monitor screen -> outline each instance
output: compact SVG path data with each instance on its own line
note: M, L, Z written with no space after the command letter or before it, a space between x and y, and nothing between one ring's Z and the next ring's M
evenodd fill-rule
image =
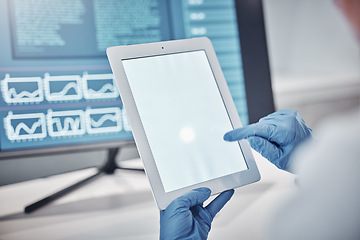
M22 153L18 150L41 149L50 149L54 147L79 146L102 143L128 141L133 139L132 134L105 52L108 46L142 43L206 36L211 39L237 109L243 124L247 124L249 120L245 87L235 0L143 0L139 1L127 0L113 0L109 1L93 0L0 0L0 79L1 83L0 112L0 153L13 152Z

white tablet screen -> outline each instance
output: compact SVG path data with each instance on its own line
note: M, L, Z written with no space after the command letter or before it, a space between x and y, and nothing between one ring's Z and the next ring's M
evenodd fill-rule
M132 59L122 61L137 108L165 191L168 192L247 169L247 166L240 148L237 142L230 143L223 140L223 135L233 128L218 88L205 52L200 50L191 52L164 55Z

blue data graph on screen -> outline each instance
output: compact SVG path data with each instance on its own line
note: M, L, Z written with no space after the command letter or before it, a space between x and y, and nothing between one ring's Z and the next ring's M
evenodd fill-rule
M83 77L83 81L84 97L87 99L102 99L115 98L119 97L119 93L116 84L115 80L112 74L101 74L91 75L85 74Z
M61 101L78 100L82 99L81 82L81 77L76 75L62 76L51 76L48 74L46 74L44 79L45 89L45 96L48 102L49 101Z
M57 111L55 112L51 109L49 109L47 115L47 121L49 132L50 137L71 136L78 136L86 134L85 123L85 118L83 110L61 111Z
M101 133L114 132L118 132L122 131L121 110L120 108L110 108L94 109L88 108L85 113L87 121L87 129L89 133Z
M10 148L15 145L22 148L32 148L41 145L45 147L54 145L75 144L79 142L88 143L102 141L128 139L132 139L132 133L126 124L127 120L122 120L122 110L118 105L99 109L86 108L80 109L69 109L65 111L49 109L45 111L37 110L36 112L32 111L26 111L8 112L6 116L2 111L0 115L4 121L4 127L6 134L1 135L2 148Z
M85 102L88 100L120 100L120 98L116 83L112 73L96 74L88 74L86 71L78 75L55 75L53 76L47 73L40 77L12 77L8 74L0 81L1 85L2 101L0 101L0 106L28 104L32 104L36 103L45 104L56 102L70 102L68 101Z
M235 0L147 0L137 1L129 0L113 1L91 0L36 0L0 0L0 26L3 31L0 37L0 86L1 90L0 105L0 144L1 151L31 148L37 148L66 145L128 140L132 138L131 127L123 108L118 89L105 54L106 48L110 46L206 36L211 39L242 122L248 124L247 108L235 4ZM151 97L151 88L148 95Z
M7 74L1 83L2 97L3 95L4 100L7 104L16 103L31 103L42 102L44 99L44 97L41 78L37 77L19 78L14 78L10 79L9 75Z
M20 114L13 114L13 112L9 112L7 116L4 119L4 123L7 135L9 140L31 140L42 139L47 136L46 130L45 115L42 113Z

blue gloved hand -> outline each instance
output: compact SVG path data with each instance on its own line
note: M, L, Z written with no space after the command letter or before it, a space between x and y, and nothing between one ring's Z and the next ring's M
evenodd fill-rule
M308 128L298 112L294 110L280 110L259 120L259 122L229 132L224 135L224 140L229 141L238 141L242 139L248 139L250 146L279 168L284 170L288 170L290 157L295 148L302 142L312 136L310 127Z
M210 189L206 188L199 188L194 190L193 190L176 199L164 210L160 211L160 239L164 240L172 239L170 240L181 239L206 239L211 228L212 221L215 216L231 198L235 190L229 190L222 193L218 196L210 203L205 207L203 207L203 202L209 198L211 193Z

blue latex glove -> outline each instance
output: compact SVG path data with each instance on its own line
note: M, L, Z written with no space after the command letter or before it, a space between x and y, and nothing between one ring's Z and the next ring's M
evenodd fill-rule
M288 170L290 157L295 148L302 142L312 136L311 129L308 128L298 112L294 110L280 110L259 120L259 122L229 132L224 135L224 140L229 141L238 141L242 139L248 139L250 146L279 168L284 170Z
M229 190L222 193L218 196L210 203L205 207L203 207L203 202L209 198L211 193L210 189L206 188L200 188L193 190L176 199L164 210L160 212L160 240L190 239L206 239L211 228L212 221L215 216L231 198L235 190Z

